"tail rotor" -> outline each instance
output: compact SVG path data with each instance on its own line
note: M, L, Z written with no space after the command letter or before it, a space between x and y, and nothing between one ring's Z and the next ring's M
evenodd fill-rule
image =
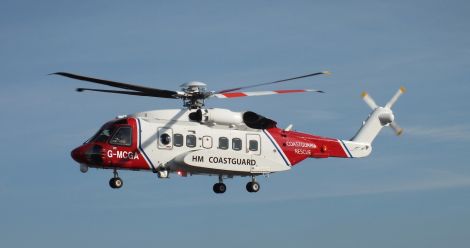
M381 113L378 117L383 126L390 126L398 137L400 135L403 133L403 128L400 127L394 119L393 111L391 109L401 95L406 92L406 90L402 85L398 90L384 107L381 107L377 105L373 99L367 92L363 92L362 94L362 98L371 109L375 111L375 110L380 108L381 109Z
M373 110L370 114L368 118L364 121L361 127L351 141L363 143L367 144L371 144L383 127L388 126L394 131L397 136L401 135L403 132L403 128L400 127L395 120L394 112L391 109L400 96L406 91L404 87L400 87L390 100L384 107L378 106L371 96L365 92L362 93L362 97L368 106Z

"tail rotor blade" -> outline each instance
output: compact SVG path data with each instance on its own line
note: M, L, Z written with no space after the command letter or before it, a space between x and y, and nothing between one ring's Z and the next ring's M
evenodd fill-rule
M394 131L397 136L400 136L403 132L403 128L401 128L394 120L391 124L390 122L390 126Z
M388 109L392 108L392 107L400 96L407 91L406 90L403 86L401 87L400 87L398 91L395 94L385 106L385 108L390 108Z
M368 105L371 109L375 109L379 107L378 106L372 98L372 97L369 96L367 92L363 92L361 95L363 99Z

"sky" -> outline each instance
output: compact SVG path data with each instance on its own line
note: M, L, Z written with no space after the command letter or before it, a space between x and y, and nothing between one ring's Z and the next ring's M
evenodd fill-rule
M470 242L470 166L466 153L470 138L469 96L470 40L470 4L466 1L90 1L42 1L2 0L0 10L0 125L4 142L0 142L0 247L127 247L132 246L191 247L240 247L248 245L262 247L467 247ZM160 180L153 173L124 171L119 174L124 181L123 189L113 190L107 185L112 171L91 169L84 175L70 156L70 151L88 138L105 122L119 115L155 109L180 108L181 101L95 93L77 93L73 89L93 85L47 74L62 71L178 91L180 84L195 80L207 83L212 90L275 80L329 69L333 75L304 79L275 87L262 87L257 90L311 88L325 90L326 94L300 94L232 99L215 99L208 102L208 107L220 107L238 111L250 110L276 120L281 128L293 124L294 130L347 140L353 136L371 110L359 96L366 89L379 105L384 105L402 84L408 90L394 106L396 120L406 131L398 138L386 127L375 140L372 156L361 159L308 159L289 171L258 178L262 189L254 195L245 191L246 178L226 179L227 193L215 195L211 188L218 178L199 176L183 178L174 175L170 180Z

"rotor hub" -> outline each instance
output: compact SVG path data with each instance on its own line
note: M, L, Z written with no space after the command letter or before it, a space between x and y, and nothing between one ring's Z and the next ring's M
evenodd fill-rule
M207 88L207 84L197 81L190 81L192 82L188 82L181 85L180 86L184 92L188 93L205 92Z

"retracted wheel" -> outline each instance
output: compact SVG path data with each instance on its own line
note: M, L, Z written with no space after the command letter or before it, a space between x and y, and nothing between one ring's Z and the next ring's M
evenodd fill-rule
M214 192L218 194L224 193L226 190L226 185L223 183L216 183L215 185L214 183L213 190Z
M123 183L122 179L118 177L114 177L110 179L109 184L111 188L118 189L122 187Z
M259 191L260 187L259 183L258 183L255 181L251 182L249 182L246 184L246 188L248 192L254 193Z

